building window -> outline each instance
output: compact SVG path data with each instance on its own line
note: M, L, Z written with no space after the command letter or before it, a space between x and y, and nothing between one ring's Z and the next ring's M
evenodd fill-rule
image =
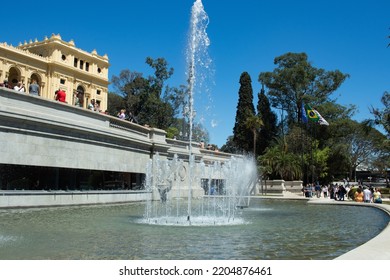
M65 79L60 79L60 83L64 85L66 81Z
M76 58L74 58L74 67L77 67L78 63L78 59Z
M86 62L85 69L87 71L89 71L89 64L90 63Z
M98 95L102 94L101 93L101 90L97 90L96 93Z
M61 57L64 62L66 59L66 57L63 53Z
M80 60L80 69L83 69L84 65L84 61L82 60Z
M97 69L98 73L102 73L100 72L102 71L100 67Z

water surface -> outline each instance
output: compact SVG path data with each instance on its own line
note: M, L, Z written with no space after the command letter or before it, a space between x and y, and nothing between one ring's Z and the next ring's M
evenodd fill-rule
M0 259L19 260L30 260L61 259L70 260L87 259L91 260L108 259L139 259L143 260L158 259L170 260L175 259L193 260L246 259L283 260L294 259L306 260L311 259L332 259L364 243L381 232L389 221L389 217L379 209L368 207L324 205L312 205L302 201L252 199L250 207L242 210L241 217L245 222L240 224L217 226L171 226L151 225L139 223L144 213L145 204L131 204L79 207L4 210L0 210Z

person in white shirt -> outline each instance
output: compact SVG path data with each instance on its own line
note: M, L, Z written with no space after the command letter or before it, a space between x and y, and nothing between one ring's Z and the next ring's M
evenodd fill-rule
M363 192L363 201L366 203L370 203L372 198L372 194L370 190L366 187L364 187Z
M16 86L15 85L13 89L20 92L25 92L25 88L23 84L20 82L18 82Z

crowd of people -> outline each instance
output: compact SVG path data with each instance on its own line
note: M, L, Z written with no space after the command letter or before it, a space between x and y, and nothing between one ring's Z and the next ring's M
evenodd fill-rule
M382 203L382 196L379 188L375 188L361 185L356 186L348 184L334 184L321 186L320 184L309 184L302 189L303 195L306 197L312 197L316 196L318 198L322 197L336 200L341 201L348 200L352 200L356 202L371 203Z
M9 80L4 80L3 83L0 84L0 87L4 87L10 89L20 92L28 93L32 95L39 96L40 94L40 88L35 79L34 78L31 82L31 83L28 88L28 90L25 86L25 84L19 81L14 84L16 85L12 86L8 81Z

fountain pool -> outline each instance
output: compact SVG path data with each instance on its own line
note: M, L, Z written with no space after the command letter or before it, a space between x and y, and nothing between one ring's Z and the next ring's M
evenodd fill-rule
M45 260L49 259L70 260L126 260L130 259L149 260L218 260L233 259L252 260L256 259L271 260L304 260L313 259L322 260L333 259L364 243L378 234L389 223L389 217L380 210L369 207L325 205L311 205L303 201L252 199L250 207L242 209L241 216L246 223L220 226L168 226L144 224L138 222L144 215L144 203L101 206L0 210L0 260Z

